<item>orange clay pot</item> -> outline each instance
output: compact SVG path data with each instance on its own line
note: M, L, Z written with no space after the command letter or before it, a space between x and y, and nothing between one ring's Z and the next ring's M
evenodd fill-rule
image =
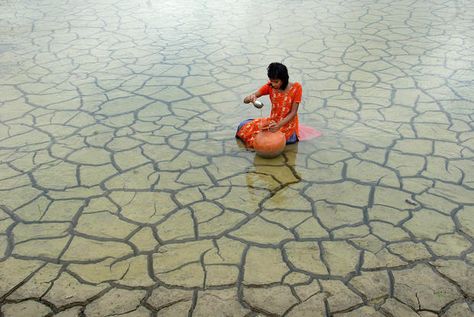
M265 131L259 131L255 137L253 146L255 150L258 155L264 158L273 158L281 154L285 147L286 143L286 139L284 134L279 131L275 132Z

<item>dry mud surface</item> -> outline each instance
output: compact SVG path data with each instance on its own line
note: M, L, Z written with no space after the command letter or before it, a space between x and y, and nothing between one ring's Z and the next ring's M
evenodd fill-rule
M474 315L474 30L474 6L472 1L266 1L168 0L26 1L0 0L0 316L101 316L203 316L466 317ZM289 66L291 80L303 83L300 121L323 132L323 137L288 146L282 156L271 160L260 159L233 138L239 121L260 115L260 111L241 103L242 97L266 82L266 65L279 60Z

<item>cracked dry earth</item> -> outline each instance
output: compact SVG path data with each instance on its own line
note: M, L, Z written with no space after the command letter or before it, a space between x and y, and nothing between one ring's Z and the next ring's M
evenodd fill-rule
M472 1L227 1L208 0L141 1L137 0L55 1L0 0L0 316L136 316L287 316L474 317L474 30L474 5ZM235 127L244 118L260 116L260 111L240 103L244 96L266 82L266 65L280 60L289 66L290 78L304 85L299 120L324 132L322 137L288 146L282 156L271 160L260 159L234 139Z

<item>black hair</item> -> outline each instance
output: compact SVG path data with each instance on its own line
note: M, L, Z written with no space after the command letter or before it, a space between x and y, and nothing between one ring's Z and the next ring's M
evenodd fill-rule
M276 62L269 64L267 68L267 74L269 79L278 79L282 81L282 84L280 88L281 90L285 90L288 85L289 79L288 71L286 66L280 63Z

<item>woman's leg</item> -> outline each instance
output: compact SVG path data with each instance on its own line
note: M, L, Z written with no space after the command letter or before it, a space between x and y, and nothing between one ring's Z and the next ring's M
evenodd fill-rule
M296 132L295 132L286 140L286 144L293 144L299 141L298 137L297 136Z
M253 141L256 134L260 131L262 126L264 122L268 121L268 118L258 118L251 120L253 119L246 120L240 124L236 134L236 137L240 139L245 143L247 147L253 148Z

